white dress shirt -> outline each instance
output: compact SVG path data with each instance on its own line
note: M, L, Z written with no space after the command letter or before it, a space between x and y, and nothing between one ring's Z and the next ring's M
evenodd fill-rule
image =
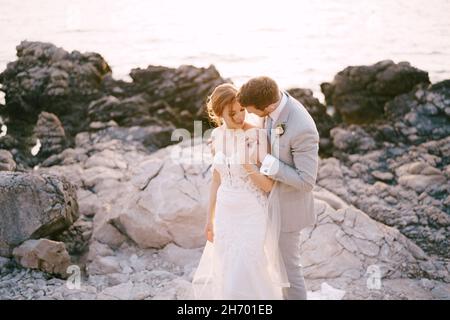
M272 124L274 124L276 122L285 106L287 102L287 96L285 93L281 92L281 100L277 108L268 115L272 120Z
M267 154L264 159L261 166L260 171L262 174L267 175L271 175L275 174L278 169L278 159L273 156L269 154ZM286 94L282 92L281 93L281 100L277 108L268 115L272 120L272 126L275 124L279 117L287 102L288 98ZM267 131L273 129L271 128L266 127Z

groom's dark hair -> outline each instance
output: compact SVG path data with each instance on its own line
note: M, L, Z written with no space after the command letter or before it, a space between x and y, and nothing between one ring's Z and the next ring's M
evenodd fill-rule
M237 95L237 100L243 107L252 106L260 110L264 110L268 106L272 104L277 102L280 98L280 94L279 89L277 84L274 80L266 76L262 76L251 79L241 87Z

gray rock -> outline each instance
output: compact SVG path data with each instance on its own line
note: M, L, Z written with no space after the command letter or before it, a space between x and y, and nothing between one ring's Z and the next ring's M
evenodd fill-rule
M384 181L391 181L394 177L393 173L387 172L376 171L378 170L371 172L371 173L376 179Z
M5 256L10 256L13 248L26 240L44 237L56 234L68 228L78 217L78 208L76 191L76 187L70 183L63 177L52 175L32 173L6 172L0 172L0 206L2 209L0 223L0 255Z
M450 137L440 140L428 142L415 146L392 147L353 155L343 154L341 161L335 158L322 159L320 163L317 182L320 186L329 190L341 197L346 201L362 210L374 219L390 226L394 226L427 252L440 255L444 257L449 257L448 246L450 220L450 209L444 200L450 195L449 182L449 176L444 173L450 154L448 147L450 143Z
M0 272L7 267L10 263L10 259L3 257L0 256Z
M67 252L63 243L53 241L46 239L40 239L38 240L28 240L14 249L13 254L16 261L23 267L28 268L37 269L49 273L58 275L62 277L68 277L67 269L71 263L69 255ZM40 286L38 281L32 285L37 286L37 289L43 289L44 285L42 281Z
M385 103L398 95L408 92L413 89L415 85L422 83L429 84L428 73L413 67L407 62L401 62L397 64L390 60L385 60L370 66L350 66L339 72L331 83L321 83L321 89L325 96L328 105L333 105L346 122L351 123L366 123L378 118L383 117L384 112L383 108Z
M362 153L376 148L376 144L373 138L366 132L360 126L352 125L348 127L337 127L333 128L330 132L331 138L336 151L343 152L350 154L357 153Z

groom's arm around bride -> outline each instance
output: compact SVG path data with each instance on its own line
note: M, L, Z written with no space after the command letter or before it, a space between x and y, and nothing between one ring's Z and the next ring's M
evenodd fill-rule
M319 135L314 121L304 106L298 101L285 92L280 92L275 102L266 101L266 103L271 103L262 110L263 96L268 91L258 92L254 90L262 87L274 80L264 77L252 79L242 87L238 95L240 102L246 107L248 111L259 115L268 119L269 125L272 123L272 128L266 127L267 130L272 130L271 137L273 151L262 160L262 172L269 176L273 179L280 182L293 187L300 191L312 191L316 181L318 168ZM258 95L261 102L251 96Z

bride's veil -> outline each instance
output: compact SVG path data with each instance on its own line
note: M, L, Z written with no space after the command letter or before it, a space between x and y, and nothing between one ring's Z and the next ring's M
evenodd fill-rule
M279 189L278 182L275 181L275 183L269 195L269 205L267 208L267 215L268 219L264 249L268 260L269 272L273 282L277 285L283 287L288 287L290 286L284 262L279 247L279 240L281 229L281 215ZM264 118L248 112L246 111L245 121L258 128L264 128Z
M269 273L275 285L282 287L290 287L290 285L282 255L280 250L279 243L281 228L281 215L279 191L278 182L275 183L269 195L269 204L267 210L268 221L267 224L266 235L264 247L268 261Z

